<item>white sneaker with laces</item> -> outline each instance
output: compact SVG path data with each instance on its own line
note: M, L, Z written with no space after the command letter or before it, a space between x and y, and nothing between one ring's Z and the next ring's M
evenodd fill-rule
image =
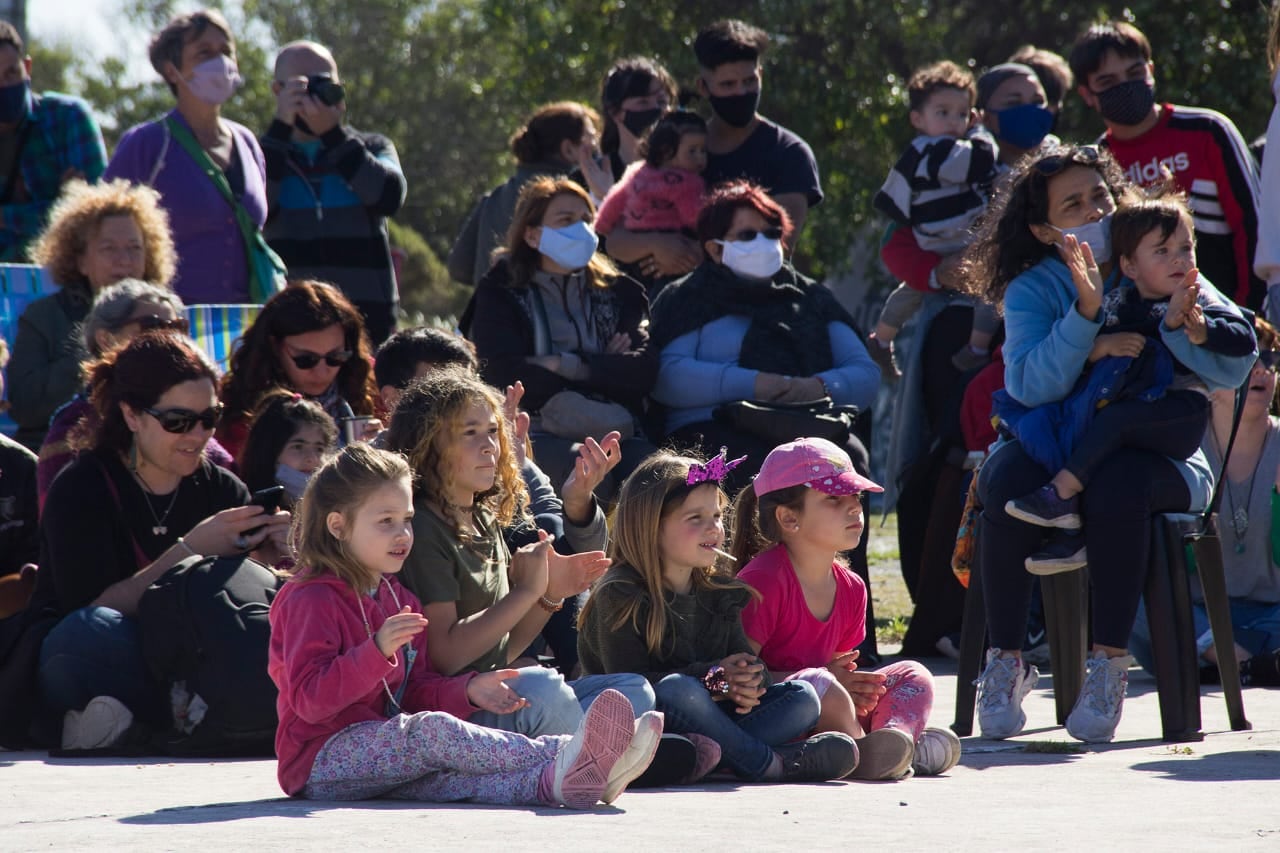
M1108 658L1104 652L1098 651L1086 661L1086 676L1079 696L1066 722L1066 729L1071 736L1081 741L1091 743L1105 743L1113 740L1121 714L1127 686L1127 672L1135 659L1130 655Z
M983 736L992 739L1003 739L1015 736L1021 732L1026 720L1021 704L1026 695L1035 687L1039 677L1038 669L1016 657L1001 658L1001 649L993 648L988 651L986 668L974 683L978 685L977 703L980 730Z
M62 749L67 750L82 750L106 748L118 744L133 722L133 714L124 704L114 697L104 695L92 698L82 711L68 711L64 717L62 736Z
M912 766L915 775L922 776L939 775L953 768L958 762L961 756L961 743L956 734L949 729L932 727L926 729L916 744Z

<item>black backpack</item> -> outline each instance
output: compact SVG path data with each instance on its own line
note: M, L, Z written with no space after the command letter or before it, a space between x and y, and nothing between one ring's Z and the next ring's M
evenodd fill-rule
M164 748L171 755L210 756L265 756L274 755L277 689L267 673L269 634L268 610L282 580L267 567L244 556L226 557L190 557L170 569L141 596L138 616L143 655L152 674L166 686L182 681L192 698L198 695L208 707L202 720L188 734L176 730L168 736Z

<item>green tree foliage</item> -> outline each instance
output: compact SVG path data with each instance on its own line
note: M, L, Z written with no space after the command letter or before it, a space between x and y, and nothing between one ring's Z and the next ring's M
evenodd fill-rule
M1064 53L1086 24L1113 16L1131 20L1147 33L1154 47L1158 95L1170 101L1216 108L1233 117L1247 137L1263 132L1272 105L1265 62L1266 11L1262 0L1130 0L1129 4L1020 0L587 0L245 0L230 11L248 86L229 107L228 115L263 129L272 114L269 46L307 37L331 46L348 87L351 123L389 135L397 143L409 182L409 201L400 218L423 235L437 255L445 253L476 199L512 172L507 139L537 104L568 98L597 104L602 74L616 57L638 54L657 57L687 87L697 78L690 44L699 26L720 17L739 16L768 30L774 43L765 60L762 112L806 137L817 155L828 199L812 213L800 248L802 265L819 274L849 266L851 242L872 238L884 227L870 203L888 168L912 132L906 118L904 85L912 67L946 57L982 70L1028 42ZM154 88L122 86L115 65L73 72L71 81L122 129L158 110ZM1103 127L1072 92L1057 132L1066 139L1092 139ZM130 0L130 13L154 31L174 6L165 0Z

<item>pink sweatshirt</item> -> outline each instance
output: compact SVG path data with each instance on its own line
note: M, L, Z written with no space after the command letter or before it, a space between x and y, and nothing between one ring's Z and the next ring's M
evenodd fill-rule
M382 679L393 695L404 678L404 654L399 652L394 661L382 655L372 637L386 619L406 604L421 613L420 601L391 576L371 594L358 595L343 581L330 572L310 573L303 569L282 588L270 609L271 637L267 670L279 690L277 705L279 724L275 740L279 784L288 795L296 795L305 787L317 754L330 737L355 723L386 720L385 708L388 700ZM464 719L477 710L466 698L467 684L474 672L449 678L432 671L424 630L413 639L417 655L401 705L407 714L426 710L443 711ZM368 631L361 615L362 608L368 620Z
M666 231L695 230L697 217L702 205L705 183L700 175L680 169L654 167L641 160L632 164L602 202L594 226L597 233L606 234L619 226L630 231Z

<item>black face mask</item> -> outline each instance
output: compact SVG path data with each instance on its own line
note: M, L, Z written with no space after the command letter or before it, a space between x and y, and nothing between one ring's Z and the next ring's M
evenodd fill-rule
M731 126L738 128L746 127L754 119L759 103L761 91L757 90L739 95L727 96L708 95L708 99L712 108L717 116Z
M635 137L640 137L654 125L662 115L663 110L656 108L638 111L625 110L621 124Z
M1145 78L1123 82L1102 92L1094 93L1098 100L1100 114L1109 122L1123 126L1130 126L1139 124L1150 115L1155 103L1154 89L1150 80Z

